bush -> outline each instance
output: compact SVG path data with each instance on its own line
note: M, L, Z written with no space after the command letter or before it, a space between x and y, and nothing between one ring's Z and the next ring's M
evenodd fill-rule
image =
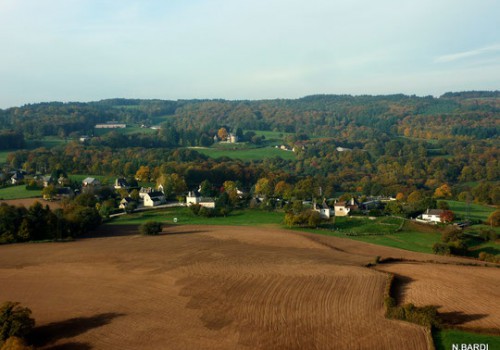
M451 251L450 247L448 244L444 243L435 243L432 248L434 254L445 255L450 255Z
M484 228L480 229L479 237L483 240L487 242L488 241L490 241L495 242L498 237L497 233L493 230L489 229L482 229Z
M35 324L34 319L30 317L31 315L31 310L20 306L20 303L16 302L4 302L0 308L0 342L3 342L11 337L16 337L23 338L29 334Z
M478 258L479 260L483 261L496 263L500 263L500 255L496 255L485 252L480 252Z
M141 234L144 235L158 235L162 230L162 223L153 221L149 221L141 225L139 229Z

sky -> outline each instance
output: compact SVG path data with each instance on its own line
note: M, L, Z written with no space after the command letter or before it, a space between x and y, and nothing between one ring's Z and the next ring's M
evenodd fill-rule
M199 98L250 99L297 98L313 94L390 94L397 93L438 96L448 91L481 90L500 90L500 0L260 0L140 0L0 0L0 109L31 103L55 101L92 101L115 97L132 98L184 99Z

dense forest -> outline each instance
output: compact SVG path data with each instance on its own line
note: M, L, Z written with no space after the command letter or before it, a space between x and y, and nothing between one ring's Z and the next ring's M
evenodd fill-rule
M283 180L293 185L310 178L312 194L321 189L321 195L331 196L339 192L356 192L368 195L408 195L415 190L432 192L445 183L452 187L454 196L468 192L478 201L497 205L500 200L499 178L500 91L445 93L440 98L399 95L379 96L316 95L293 100L230 101L222 100L181 100L177 101L114 99L85 103L44 103L0 110L0 148L12 151L7 158L7 168L49 173L61 168L69 173L132 176L143 167L149 167L148 180L155 181L161 174L174 173L184 177L190 189L206 179L219 186L225 181L237 181L249 191L261 177L269 178L274 185ZM282 143L296 152L293 160L285 160L278 157L252 161L223 158L215 160L197 152L192 146L209 147L221 126L238 135L240 140L258 146L264 141L255 135L259 131L272 131L282 133ZM161 126L156 130L148 132L122 133L115 131L95 135L95 124L112 121L144 126ZM57 136L71 141L56 147L25 147L46 136ZM96 136L86 143L77 141L81 135Z

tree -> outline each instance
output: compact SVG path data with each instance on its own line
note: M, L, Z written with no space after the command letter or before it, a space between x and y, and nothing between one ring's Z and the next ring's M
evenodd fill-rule
M442 222L447 223L452 222L454 219L454 213L450 210L443 210L440 215L440 218Z
M274 191L274 195L278 197L280 197L286 200L290 199L292 195L293 189L292 185L289 184L282 180L278 182L275 186Z
M434 193L434 198L451 198L452 194L452 192L451 187L447 184L443 184L443 185L437 188Z
M211 197L214 195L214 191L212 183L208 180L203 180L200 185L200 194L204 197Z
M309 227L315 228L321 223L322 219L320 213L316 211L311 211L309 215L308 222Z
M232 181L224 181L223 186L224 192L228 194L230 200L232 205L235 205L238 201L238 190L236 182Z
M43 187L42 194L44 199L46 199L50 200L54 198L57 193L57 191L54 185L49 185L44 188Z
M175 196L181 195L185 193L187 189L186 183L183 177L175 173L171 174L162 174L159 178L157 182L158 186L162 185L164 194L168 198Z
M218 138L223 141L226 141L228 136L228 133L226 128L223 127L219 129L217 133Z
M490 226L496 227L500 226L500 210L496 210L496 211L490 214L487 220L487 224L492 225Z
M272 195L273 188L270 180L266 178L260 178L257 182L255 186L255 191L254 191L256 195L261 195L265 197L268 197Z
M30 317L32 312L29 308L21 307L19 302L10 302L10 301L2 304L0 308L0 343L11 337L18 337L23 338L29 334L35 324L35 320Z
M151 180L151 172L149 166L140 166L135 175L135 177L138 181L142 181L147 182Z
M410 193L407 199L407 202L410 203L416 203L423 199L423 196L421 192L419 191L414 191Z
M162 223L153 221L149 221L139 226L139 230L142 235L158 235L162 230Z

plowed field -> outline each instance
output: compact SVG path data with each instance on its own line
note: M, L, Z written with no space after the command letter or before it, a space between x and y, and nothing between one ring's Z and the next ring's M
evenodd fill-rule
M18 301L32 309L37 322L33 342L43 349L298 349L428 349L425 329L412 324L384 319L383 300L386 277L384 273L363 267L377 255L400 257L404 252L357 242L330 237L321 237L276 229L244 227L180 226L164 228L165 236L143 237L135 234L135 227L106 227L95 235L106 236L62 243L24 244L0 246L0 300ZM410 253L413 258L425 261L432 257L422 254Z
M384 264L376 268L399 276L402 282L399 287L398 300L403 303L412 303L418 306L427 305L434 305L439 306L438 310L448 323L465 328L500 329L500 270L496 268L487 268L471 266L442 265L415 263L403 263L399 264Z

